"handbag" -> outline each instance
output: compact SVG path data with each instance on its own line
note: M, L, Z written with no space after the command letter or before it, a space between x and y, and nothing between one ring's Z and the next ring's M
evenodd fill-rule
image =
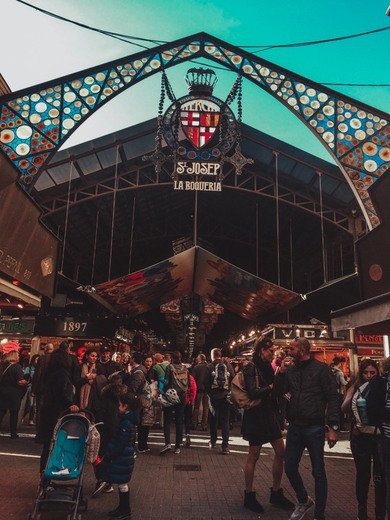
M248 394L245 385L244 376L243 371L239 371L234 377L231 384L231 400L240 408L247 410L259 405L261 402L261 398L251 399ZM259 386L259 378L257 374L256 375L257 386Z

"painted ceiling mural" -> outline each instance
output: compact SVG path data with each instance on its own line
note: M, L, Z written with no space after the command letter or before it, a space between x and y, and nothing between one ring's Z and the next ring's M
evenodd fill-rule
M124 58L14 93L0 97L0 148L20 173L19 183L28 191L32 188L44 166L50 158L85 119L116 95L150 75L182 62L202 57L207 58L236 72L272 95L299 117L304 124L309 127L336 160L355 195L365 218L369 229L376 227L380 222L369 193L369 187L390 169L390 126L387 114L291 72L209 35L201 33L183 39L129 56Z

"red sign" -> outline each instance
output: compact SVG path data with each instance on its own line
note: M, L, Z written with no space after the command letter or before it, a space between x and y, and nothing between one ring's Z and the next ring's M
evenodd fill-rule
M359 345L360 344L372 344L383 345L383 335L376 335L362 334L356 333L355 336L355 343Z

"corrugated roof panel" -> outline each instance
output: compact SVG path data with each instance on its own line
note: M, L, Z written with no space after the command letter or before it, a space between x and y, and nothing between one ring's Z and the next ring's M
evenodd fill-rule
M309 184L313 181L313 177L317 175L314 169L305 165L301 163L296 162L296 165L294 169L291 174L291 176L297 179L301 182L303 182Z
M77 172L76 168L73 167L71 163L61 165L46 169L47 171L57 185L69 181L70 176L71 174L71 180L79 178L79 174Z
M102 166L104 168L116 165L116 164L121 162L120 154L118 153L117 152L117 147L112 146L114 147L110 148L97 152L97 155Z
M91 155L88 155L77 160L78 164L84 175L86 175L100 171L102 167L97 157L96 153L92 153Z
M339 181L335 179L323 174L321 177L321 188L323 192L329 195L333 195L333 193L338 187L340 183ZM320 179L318 175L317 176L317 177L313 184L313 185L316 189L320 190Z
M55 186L55 184L53 181L46 172L43 172L38 178L37 182L35 183L34 187L37 191L41 191L48 188Z
M355 198L355 195L354 195L352 190L348 185L340 183L338 188L332 193L332 196L336 199L341 201L347 204L351 203Z
M155 145L154 136L147 135L149 136L144 136L139 138L135 140L130 141L123 144L123 149L126 155L126 158L129 160L133 158L136 158L142 155L151 153L154 149Z
M283 174L284 175L290 175L295 167L297 163L295 160L279 153L278 157L278 161L277 161L279 173Z

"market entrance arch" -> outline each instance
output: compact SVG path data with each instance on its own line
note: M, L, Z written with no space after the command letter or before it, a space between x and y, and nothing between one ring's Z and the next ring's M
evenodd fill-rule
M23 90L0 98L1 121L0 126L0 144L2 153L6 155L20 173L19 183L29 192L43 168L58 149L83 121L118 94L153 74L183 62L203 57L236 72L266 91L296 115L316 136L336 161L356 197L369 229L376 227L380 221L370 197L368 188L389 170L390 152L390 126L387 114L280 67L230 44L205 33L200 33L170 43Z

